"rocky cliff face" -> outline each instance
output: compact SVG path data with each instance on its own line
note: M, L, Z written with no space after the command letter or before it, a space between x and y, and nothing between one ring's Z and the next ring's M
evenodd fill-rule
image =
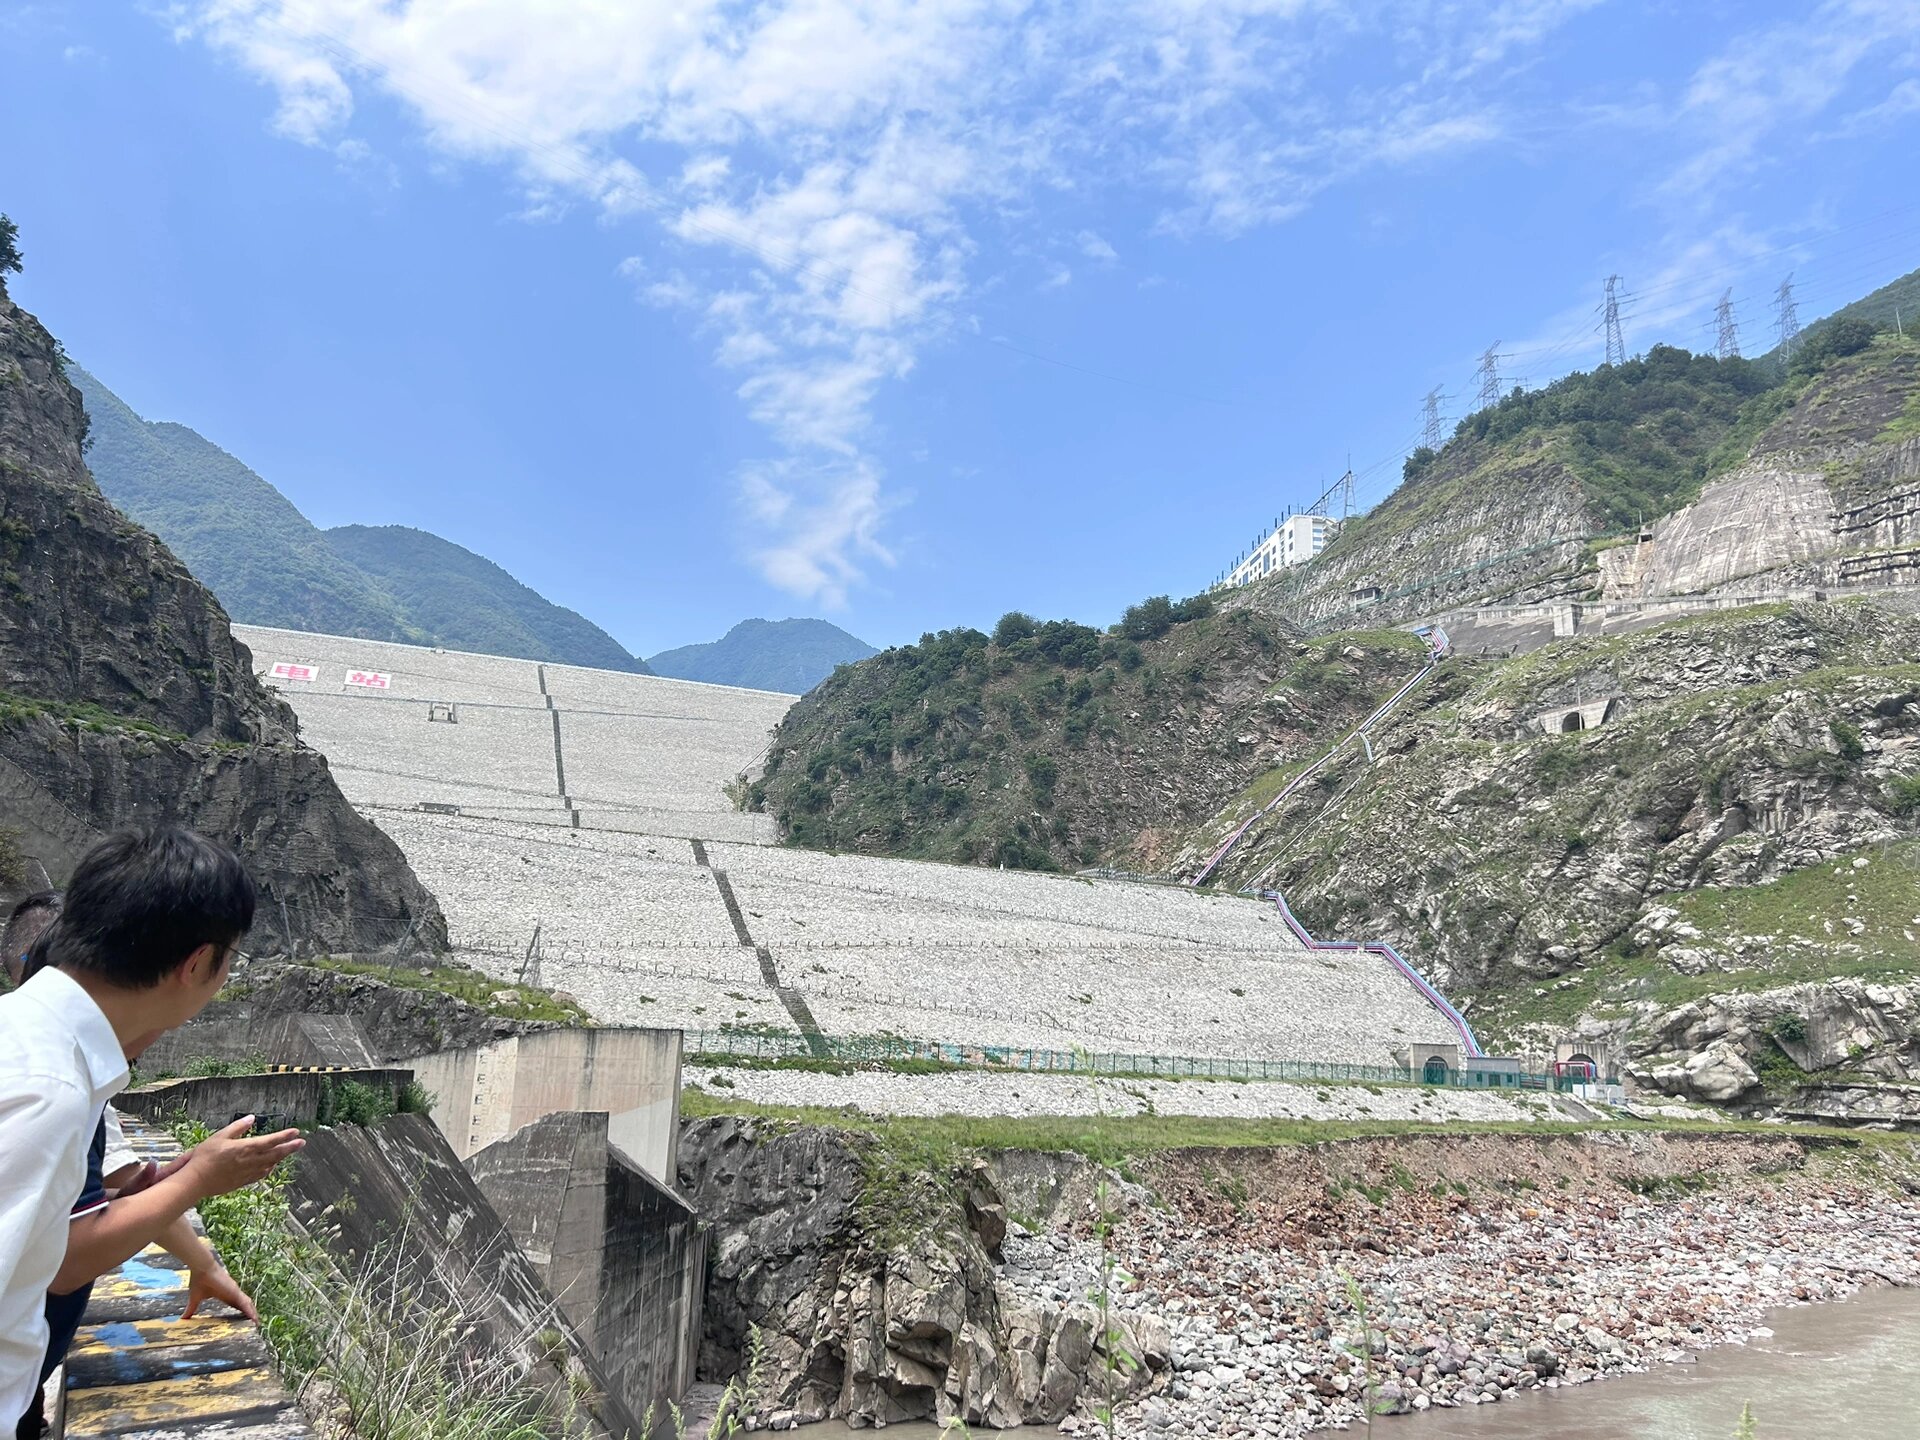
M1586 539L1603 527L1557 443L1544 437L1504 448L1473 441L1455 441L1432 466L1367 515L1350 522L1322 559L1293 574L1283 573L1252 589L1247 602L1301 624L1335 629L1399 622L1460 605L1484 603L1538 603L1581 593L1590 585L1585 576Z
M1323 788L1300 795L1249 833L1223 869L1223 884L1275 886L1318 934L1391 941L1441 979L1493 1044L1520 1046L1570 1033L1585 1014L1610 1044L1662 1089L1723 1101L1782 1094L1809 1075L1840 1071L1901 1079L1917 1073L1910 981L1920 977L1920 872L1913 861L1920 759L1920 626L1908 615L1865 600L1758 607L1709 615L1626 636L1566 640L1514 660L1456 660L1374 744L1376 759L1349 755ZM1708 1077L1674 1070L1716 1046L1731 1047L1743 1070L1714 1059ZM1227 812L1194 836L1187 854L1207 851L1237 817ZM1574 709L1589 728L1562 730Z
M688 1122L681 1131L680 1189L714 1231L701 1374L721 1381L743 1368L749 1328L758 1328L764 1349L759 1415L774 1428L835 1416L859 1427L925 1419L996 1427L1058 1422L1094 1397L1089 1374L1106 1372L1097 1316L1082 1294L1033 1294L993 1263L1010 1227L993 1169L983 1161L959 1176L939 1175L883 1153L879 1140L859 1132L795 1127L772 1121L720 1116ZM1145 1394L1168 1381L1167 1327L1149 1316L1132 1316L1122 1327L1121 1344L1142 1363L1118 1380L1122 1393Z
M85 415L52 336L0 290L0 691L0 827L10 833L8 889L59 883L92 839L122 823L179 820L237 847L262 889L255 943L263 948L386 949L404 942L430 949L445 946L445 921L395 845L346 804L319 754L298 743L292 713L262 690L218 603L154 537L122 517L102 497L84 467Z
M1607 599L1822 586L1913 583L1920 573L1920 413L1909 414L1920 401L1920 348L1891 336L1765 398L1782 413L1761 431L1743 462L1705 488L1698 499L1655 523L1648 543L1605 551L1599 556L1600 588Z

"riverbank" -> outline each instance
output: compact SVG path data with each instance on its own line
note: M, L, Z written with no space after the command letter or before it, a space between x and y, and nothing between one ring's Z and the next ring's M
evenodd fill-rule
M857 1426L962 1418L978 1433L1017 1423L1088 1435L1111 1387L1123 1435L1289 1440L1366 1415L1475 1407L1658 1365L1745 1337L1772 1306L1840 1300L1868 1284L1920 1282L1920 1151L1908 1137L1771 1125L1422 1125L1176 1117L873 1117L818 1110L690 1120L682 1135L682 1182L716 1226L702 1373L733 1374L749 1331L759 1330L768 1360L756 1418L774 1430L841 1415ZM1116 1360L1107 1365L1094 1298L1106 1291ZM689 1109L722 1103L688 1092Z
M1162 1204L1129 1204L1115 1222L1110 1245L1133 1282L1116 1298L1122 1316L1158 1315L1170 1331L1169 1367L1150 1393L1122 1408L1126 1434L1287 1438L1381 1414L1485 1404L1681 1359L1747 1335L1773 1306L1839 1300L1867 1284L1920 1282L1920 1205L1899 1186L1913 1177L1911 1149L1813 1146L1785 1136L1667 1137L1656 1156L1640 1136L1525 1142L1510 1137L1349 1143L1306 1156L1178 1154L1147 1164L1142 1175ZM1101 1250L1087 1233L1011 1239L1003 1278L1023 1294L1065 1297L1097 1288Z
M1544 1436L1578 1435L1584 1440L1729 1440L1745 1407L1751 1406L1758 1438L1844 1435L1850 1440L1911 1440L1920 1406L1920 1351L1910 1339L1920 1328L1920 1290L1880 1288L1829 1306L1800 1306L1769 1312L1752 1342L1712 1348L1693 1363L1666 1365L1592 1386L1537 1389L1497 1405L1431 1411L1416 1420L1395 1423L1394 1440L1540 1440ZM888 1440L951 1440L953 1433L931 1423L888 1427ZM831 1420L805 1430L806 1440L835 1440L866 1433ZM1053 1428L990 1432L996 1440L1038 1440L1058 1434Z

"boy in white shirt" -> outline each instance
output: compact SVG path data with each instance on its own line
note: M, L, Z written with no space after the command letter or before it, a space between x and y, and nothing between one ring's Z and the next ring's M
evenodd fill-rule
M48 1335L44 1309L49 1288L73 1287L64 1271L71 1212L86 1180L89 1145L106 1102L128 1082L127 1058L199 1012L224 983L236 946L252 923L255 889L232 851L182 828L166 827L111 835L84 857L68 885L63 914L45 938L51 966L0 999L0 1424L13 1425L34 1407ZM257 1181L301 1144L296 1131L249 1138L250 1118L225 1128L144 1189L89 1218L88 1267L111 1268L201 1200Z

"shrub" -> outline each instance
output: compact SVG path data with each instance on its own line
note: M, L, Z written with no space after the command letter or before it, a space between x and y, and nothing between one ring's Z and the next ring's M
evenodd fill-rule
M1215 601L1211 594L1203 592L1174 605L1173 621L1177 624L1206 618L1214 613Z
M1047 808L1053 803L1055 786L1058 778L1058 765L1051 757L1031 752L1025 759L1025 769L1033 791L1035 803L1042 808Z
M1896 814L1909 815L1920 809L1920 772L1895 777L1888 783L1887 794L1889 808Z
M1832 360L1858 353L1872 344L1876 331L1873 323L1860 317L1845 317L1820 327L1795 355L1792 368L1797 372L1809 372L1819 370Z
M1866 754L1861 735L1857 727L1844 720L1835 720L1830 723L1830 730L1839 750L1841 757L1850 763L1859 761Z
M23 268L23 257L18 248L18 226L6 215L0 212L0 278L9 273L20 273Z
M1149 598L1129 608L1124 612L1119 629L1122 636L1130 640L1151 640L1165 634L1175 622L1174 606L1169 597L1163 595Z
M372 1125L396 1112L395 1096L386 1090L352 1081L336 1082L323 1080L316 1123L322 1128L344 1125Z
M993 644L1003 648L1034 635L1039 628L1039 622L1032 616L1020 611L1009 611L999 619L992 634Z

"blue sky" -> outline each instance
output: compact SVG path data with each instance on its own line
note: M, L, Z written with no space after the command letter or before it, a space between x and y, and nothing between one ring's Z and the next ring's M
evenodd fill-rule
M881 645L1018 608L1105 624L1141 595L1201 589L1276 512L1308 501L1352 460L1366 500L1390 489L1433 386L1467 406L1476 356L1497 341L1506 375L1539 383L1598 358L1594 311L1606 274L1624 276L1629 350L1661 340L1707 348L1713 302L1731 286L1750 353L1767 348L1773 287L1793 271L1805 320L1920 264L1920 7L1907 0L1800 3L1388 0L1361 8L1296 0L680 0L675 4L534 0L18 0L0 8L0 206L21 224L28 266L13 292L142 415L185 422L249 462L318 522L417 524L482 552L643 653L715 636L747 615L822 614Z

